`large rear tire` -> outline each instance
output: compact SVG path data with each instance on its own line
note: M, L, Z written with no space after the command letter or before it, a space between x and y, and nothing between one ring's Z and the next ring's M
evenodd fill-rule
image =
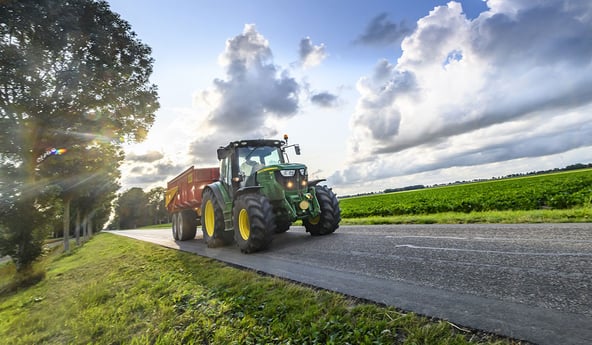
M233 231L225 231L225 226L223 210L219 206L215 199L214 193L209 189L204 192L202 200L202 215L201 220L202 226L203 238L209 248L224 246L232 242L233 238Z
M340 219L341 221L339 203L336 196L332 191L332 190L325 186L319 186L315 186L316 195L321 211L320 215L312 219L304 219L303 223L307 231L313 236L318 236L330 234L334 232L339 226Z
M250 253L262 250L268 247L271 242L276 226L274 220L274 215L272 207L267 198L258 194L243 194L236 199L233 210L234 228L234 236L236 242L243 253Z
M195 238L196 233L197 221L197 213L193 210L184 210L178 213L179 216L177 224L178 224L177 231L177 235L180 241L184 241L189 240Z

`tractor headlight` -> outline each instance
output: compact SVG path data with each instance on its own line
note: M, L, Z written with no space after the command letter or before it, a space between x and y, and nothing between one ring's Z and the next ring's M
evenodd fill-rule
M296 171L297 170L280 170L280 174L284 177L293 177L295 175Z
M304 168L297 168L295 169L287 169L275 170L274 172L277 182L282 185L284 189L291 190L300 190L308 188L308 177L306 174L308 169Z

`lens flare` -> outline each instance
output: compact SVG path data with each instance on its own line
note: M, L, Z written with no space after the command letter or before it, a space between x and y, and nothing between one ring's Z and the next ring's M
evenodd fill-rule
M65 154L67 151L67 149L65 148L50 148L52 149L47 149L42 155L37 158L37 163L40 163L50 156L56 156Z
M66 153L67 151L67 149L66 148L62 148L56 149L57 148L53 148L50 150L50 154L53 155L62 155Z

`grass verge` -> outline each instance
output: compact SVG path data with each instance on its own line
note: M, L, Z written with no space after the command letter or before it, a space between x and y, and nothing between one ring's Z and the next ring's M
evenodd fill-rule
M213 260L109 234L99 234L89 242L67 255L59 255L46 262L47 272L45 279L34 286L0 295L0 339L9 344L88 344L194 344L401 344L508 344L507 340L459 329L444 321L434 321L392 308L363 303L338 294L312 289L271 277L229 267Z
M340 224L345 225L364 225L387 224L458 224L481 223L559 223L582 222L592 222L592 207L583 208L548 210L501 211L491 211L464 213L456 212L437 213L433 214L407 215L396 216L352 218L343 218Z

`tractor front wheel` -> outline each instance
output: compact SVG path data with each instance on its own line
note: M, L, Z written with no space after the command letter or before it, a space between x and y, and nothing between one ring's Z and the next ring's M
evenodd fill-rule
M204 191L202 201L202 216L201 220L202 226L203 238L208 247L218 247L226 245L232 242L232 231L225 231L225 225L223 211L216 202L214 193L210 189Z
M289 229L292 224L290 221L286 220L282 221L278 221L276 222L276 226L275 233L283 233L289 230Z
M314 187L316 196L320 206L321 213L317 217L309 219L304 219L303 223L307 231L313 236L318 236L330 234L334 232L339 227L339 223L341 219L339 204L336 196L332 191L332 190L325 186L317 186Z
M236 199L233 210L234 228L234 234L235 240L243 253L252 253L266 248L270 244L275 228L274 216L272 207L267 198L258 194L243 194Z

